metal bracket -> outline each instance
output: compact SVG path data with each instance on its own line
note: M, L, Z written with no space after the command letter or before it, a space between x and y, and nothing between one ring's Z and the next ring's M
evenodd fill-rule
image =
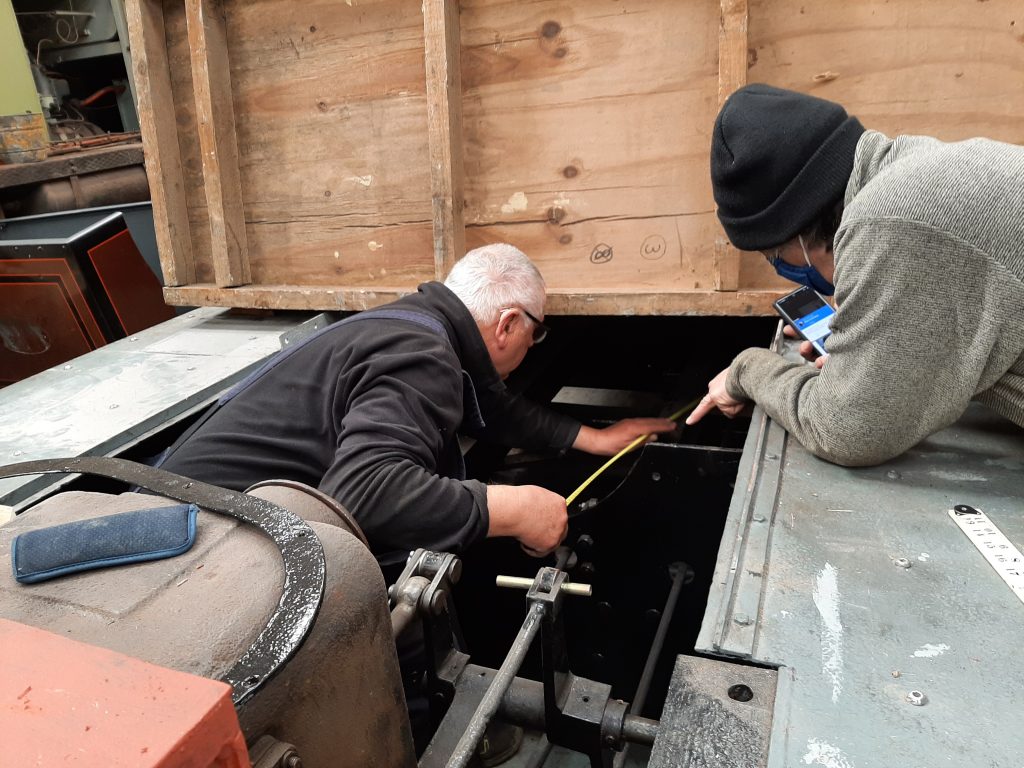
M424 642L427 656L426 677L432 719L436 725L441 721L454 696L456 682L469 660L455 610L449 610L449 597L461 577L462 563L454 554L418 549L411 554L400 576L388 591L393 609L392 617L393 627L400 633L416 615L422 618L424 627ZM408 602L414 599L414 609L409 609ZM429 584L423 585L421 579L429 579Z

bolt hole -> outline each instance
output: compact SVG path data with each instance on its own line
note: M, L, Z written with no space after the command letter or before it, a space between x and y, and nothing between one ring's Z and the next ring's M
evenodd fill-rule
M738 684L731 686L728 690L728 695L731 699L742 702L747 702L753 699L753 692L749 687L743 684Z
M257 675L250 675L243 680L243 683L248 686L255 685L261 678Z
M585 694L582 698L582 701L585 703L589 703L590 701L590 697L586 695Z

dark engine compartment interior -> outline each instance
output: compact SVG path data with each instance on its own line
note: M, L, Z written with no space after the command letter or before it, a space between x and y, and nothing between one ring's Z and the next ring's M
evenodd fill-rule
M619 459L570 506L569 545L587 536L593 544L581 547L571 579L593 585L593 597L566 599L564 608L571 670L576 674L612 685L615 696L632 702L671 588L671 567L680 562L693 571L679 595L643 708L633 713L658 718L676 654L692 654L703 614L750 416L727 420L714 413L695 426L683 427ZM508 381L510 388L567 413L592 426L603 426L625 417L666 416L705 393L707 382L747 346L768 346L777 323L770 318L552 318L552 332ZM463 555L463 576L456 593L456 607L473 663L499 668L527 610L523 592L495 587L495 575L533 576L539 566L553 564L553 556L540 561L525 554L514 541L491 540ZM541 485L567 496L608 459L573 451L543 454L523 453L477 444L466 453L470 475L494 483ZM534 648L520 674L539 680L539 650Z

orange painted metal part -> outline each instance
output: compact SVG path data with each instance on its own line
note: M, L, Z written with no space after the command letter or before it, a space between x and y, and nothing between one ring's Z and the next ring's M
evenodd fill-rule
M224 683L153 665L125 655L83 643L16 622L0 619L0 732L3 736L3 764L12 766L57 765L104 768L131 766L138 768L252 768L231 698L231 688Z

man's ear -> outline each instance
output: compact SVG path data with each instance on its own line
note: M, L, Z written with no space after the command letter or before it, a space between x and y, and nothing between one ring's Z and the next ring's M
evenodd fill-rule
M499 320L494 329L494 337L499 349L504 349L511 340L511 335L515 325L519 320L518 312L512 310L502 316Z

